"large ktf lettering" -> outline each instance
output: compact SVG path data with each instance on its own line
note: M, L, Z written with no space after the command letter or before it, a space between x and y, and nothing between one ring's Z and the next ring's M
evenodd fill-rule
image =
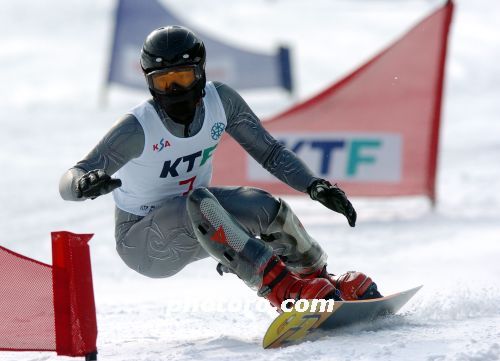
M331 133L325 132L323 133L279 133L275 135L283 145L292 151L316 174L326 179L333 179L337 181L375 182L400 182L402 171L403 141L401 135L394 133L345 132ZM260 165L248 156L247 171L247 178L252 181L265 181L274 182L275 178Z
M203 166L211 157L213 152L217 145L210 147L182 157L180 157L174 160L169 160L165 161L159 178L165 178L169 175L172 177L179 177L179 172L177 168L186 164L187 162L187 167L183 173L187 173L192 172L196 164L196 160L201 157L201 160L199 166Z
M183 163L188 162L188 167L186 173L192 171L194 164L195 158L202 156L202 151L198 151L198 152L176 159L172 164L172 160L165 161L162 171L159 178L166 178L169 174L173 177L179 176L177 168L181 161L181 159Z
M328 175L335 153L341 151L345 152L347 146L347 156L346 173L348 176L352 176L356 174L358 167L364 163L370 164L375 162L375 158L370 155L364 155L363 150L367 148L379 148L381 144L380 140L374 139L353 139L348 143L344 140L312 140L308 141L302 140L298 141L290 147L293 152L300 154L303 149L308 146L310 150L318 152L320 156L319 173L322 175Z

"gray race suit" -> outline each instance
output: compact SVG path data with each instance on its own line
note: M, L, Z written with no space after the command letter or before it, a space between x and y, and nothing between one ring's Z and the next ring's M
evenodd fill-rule
M195 222L202 216L201 204L203 199L211 200L221 213L227 214L227 222L236 222L235 229L242 230L261 249L259 262L265 262L271 253L282 255L291 269L303 273L309 273L325 264L326 256L319 245L309 236L284 200L275 198L264 190L247 187L208 187L194 195L173 197L147 215L140 216L115 208L115 235L117 252L129 267L146 276L156 278L173 276L188 264L211 255L233 272L237 274L251 286L258 286L258 279L251 275L253 264L237 268L238 252L227 246L215 246L211 236L200 233L201 225ZM236 91L221 82L214 82L227 118L226 130L252 157L277 178L300 192L306 192L308 186L317 179L302 161L269 134L263 127L259 119ZM59 186L62 199L76 201L84 200L77 196L76 185L78 178L90 170L103 169L111 176L128 162L141 154L145 144L144 132L138 120L131 114L125 114L88 154L62 176ZM151 99L150 103L154 106L167 130L175 136L187 138L194 136L201 129L204 118L204 106L202 101L197 107L193 122L186 127L173 121Z

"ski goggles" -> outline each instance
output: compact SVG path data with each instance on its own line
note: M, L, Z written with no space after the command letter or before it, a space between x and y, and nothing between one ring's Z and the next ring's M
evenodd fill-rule
M174 84L183 88L188 88L201 78L202 74L198 66L194 65L195 66L187 66L157 70L147 74L147 79L149 87L161 94L163 94L173 90Z

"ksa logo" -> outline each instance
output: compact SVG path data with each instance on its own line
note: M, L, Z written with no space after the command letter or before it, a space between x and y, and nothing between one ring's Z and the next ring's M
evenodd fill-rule
M162 138L159 143L153 145L153 151L155 152L159 152L166 148L171 146L171 145L168 140L164 140L164 138Z

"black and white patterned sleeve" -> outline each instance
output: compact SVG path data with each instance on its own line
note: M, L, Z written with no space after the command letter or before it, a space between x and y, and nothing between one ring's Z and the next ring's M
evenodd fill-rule
M260 120L253 112L248 105L238 93L227 85L218 82L214 82L222 102L227 118L227 124L226 131L259 163L268 171L276 177L293 188L301 192L306 192L308 186L317 178L298 156L275 139L262 125Z
M144 148L145 139L143 130L138 120L132 114L127 114L117 121L99 142L83 159L78 162L62 176L59 185L59 190L60 194L63 199L77 201L82 199L77 198L76 191L76 182L82 175L91 170L97 169L101 169L105 170L107 174L112 175L130 160L141 155Z

